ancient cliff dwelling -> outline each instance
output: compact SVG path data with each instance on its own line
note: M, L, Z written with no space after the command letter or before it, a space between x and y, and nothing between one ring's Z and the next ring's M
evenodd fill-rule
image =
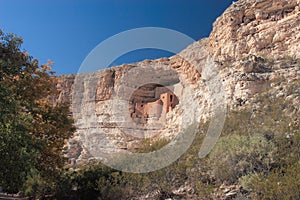
M129 105L131 116L134 122L138 124L146 124L150 121L156 121L163 122L168 112L172 111L179 102L177 96L167 88L163 86L155 84L148 84L141 87L134 92L131 98L130 105Z

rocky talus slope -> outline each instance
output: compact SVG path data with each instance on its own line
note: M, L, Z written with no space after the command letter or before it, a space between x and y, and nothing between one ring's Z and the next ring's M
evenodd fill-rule
M213 26L213 30L210 36L192 44L179 54L171 57L154 60L147 60L139 63L127 64L84 75L68 75L59 77L58 87L61 91L58 101L62 102L67 101L72 103L72 107L77 127L77 132L66 147L67 153L73 164L88 160L94 156L97 151L96 156L105 158L108 154L114 154L126 150L130 150L138 148L141 141L139 134L152 136L153 140L164 137L172 139L180 130L187 116L183 114L189 106L196 108L194 114L198 120L210 120L212 100L209 94L208 86L210 79L207 69L210 65L208 57L212 58L218 70L225 92L228 109L240 109L246 104L251 103L252 97L259 93L272 90L284 91L284 84L300 78L300 15L300 0L241 0L232 4L216 21ZM150 123L143 125L131 123L128 103L134 91L148 83L156 83L164 86L173 92L179 98L179 104L172 111L168 113L163 123ZM139 94L139 98L146 99L151 91L144 91ZM299 96L293 94L293 103L300 104ZM128 123L121 123L120 116L125 117ZM134 129L139 135L131 134Z

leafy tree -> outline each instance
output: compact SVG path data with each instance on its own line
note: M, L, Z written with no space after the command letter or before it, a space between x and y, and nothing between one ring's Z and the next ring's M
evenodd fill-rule
M0 164L0 185L8 192L18 192L25 186L26 181L38 176L47 182L49 186L55 185L55 180L65 162L62 154L62 150L65 140L71 136L74 131L73 122L69 114L68 105L62 104L56 104L55 99L58 93L56 86L57 79L51 69L51 61L44 65L40 66L37 60L29 56L27 52L21 50L22 39L12 34L5 34L0 29Z

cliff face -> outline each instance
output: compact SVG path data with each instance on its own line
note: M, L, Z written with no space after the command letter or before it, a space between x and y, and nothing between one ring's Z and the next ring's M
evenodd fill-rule
M72 108L78 130L67 146L67 156L75 162L84 161L92 157L98 151L102 152L96 156L105 158L105 154L117 153L125 149L134 149L139 147L140 137L147 135L156 138L166 137L173 138L180 129L185 118L184 112L192 101L196 107L195 114L198 120L208 120L211 112L211 101L207 85L207 80L201 66L208 65L207 56L211 54L219 72L226 95L226 100L229 109L241 109L243 105L251 103L251 98L257 94L268 90L279 91L284 91L285 83L292 82L300 77L300 33L300 21L299 0L242 0L232 4L215 22L210 36L192 45L176 56L115 67L90 74L76 77L72 75L59 77L58 87L61 91L58 101L73 101ZM129 105L132 94L141 101L149 102L149 95L151 96L156 87L140 87L150 83L162 85L175 94L179 101L172 111L168 112L163 122L148 119L146 124L131 123L132 106ZM120 122L119 116L127 116L129 122L125 124ZM299 103L299 94L295 93L292 97L295 104ZM82 94L82 98L76 98L72 97L72 92ZM96 127L97 133L85 134L91 131L91 127ZM116 97L125 97L125 101L116 101ZM198 52L197 45L207 50ZM137 135L131 134L133 129L137 131ZM91 148L94 144L98 144L96 149ZM123 114L129 112L128 116ZM75 80L78 85L74 85ZM147 71L150 67L151 71Z
M213 30L209 38L209 47L214 55L215 59L221 62L229 62L239 60L250 54L258 55L264 57L269 57L273 59L278 59L286 57L299 58L298 49L299 51L299 22L300 18L299 7L299 0L286 1L284 0L243 0L232 4L224 13L224 14L215 21Z

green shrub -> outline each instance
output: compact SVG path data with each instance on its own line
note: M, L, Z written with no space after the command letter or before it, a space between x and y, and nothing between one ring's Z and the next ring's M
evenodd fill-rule
M27 177L27 179L23 186L24 195L27 196L29 196L35 198L40 198L46 195L47 193L49 196L49 192L53 191L53 187L54 187L53 183L47 182L42 178L40 173L35 170L32 169Z
M56 198L61 199L70 198L83 200L85 199L89 200L96 199L104 199L108 200L113 199L120 199L120 197L124 195L121 188L123 185L123 174L116 170L110 168L98 162L90 162L85 164L77 167L75 170L71 168L67 169L60 179L60 184L57 188L56 193Z
M250 136L231 135L220 138L218 142L209 156L209 161L208 161L211 166L211 170L214 177L221 182L225 181L229 183L233 183L237 181L239 177L251 173L256 172L260 172L269 170L271 165L274 161L276 149L275 145L271 142L266 140L263 136L259 135Z
M170 142L170 140L163 138L155 141L151 141L151 139L145 139L139 148L134 152L145 153L152 152L160 149L166 145Z
M257 199L287 200L300 199L300 163L293 165L286 168L281 168L274 171L269 174L270 175L265 176L264 173L254 174L248 175L241 178L240 182L244 189L248 190L250 193L252 198Z

